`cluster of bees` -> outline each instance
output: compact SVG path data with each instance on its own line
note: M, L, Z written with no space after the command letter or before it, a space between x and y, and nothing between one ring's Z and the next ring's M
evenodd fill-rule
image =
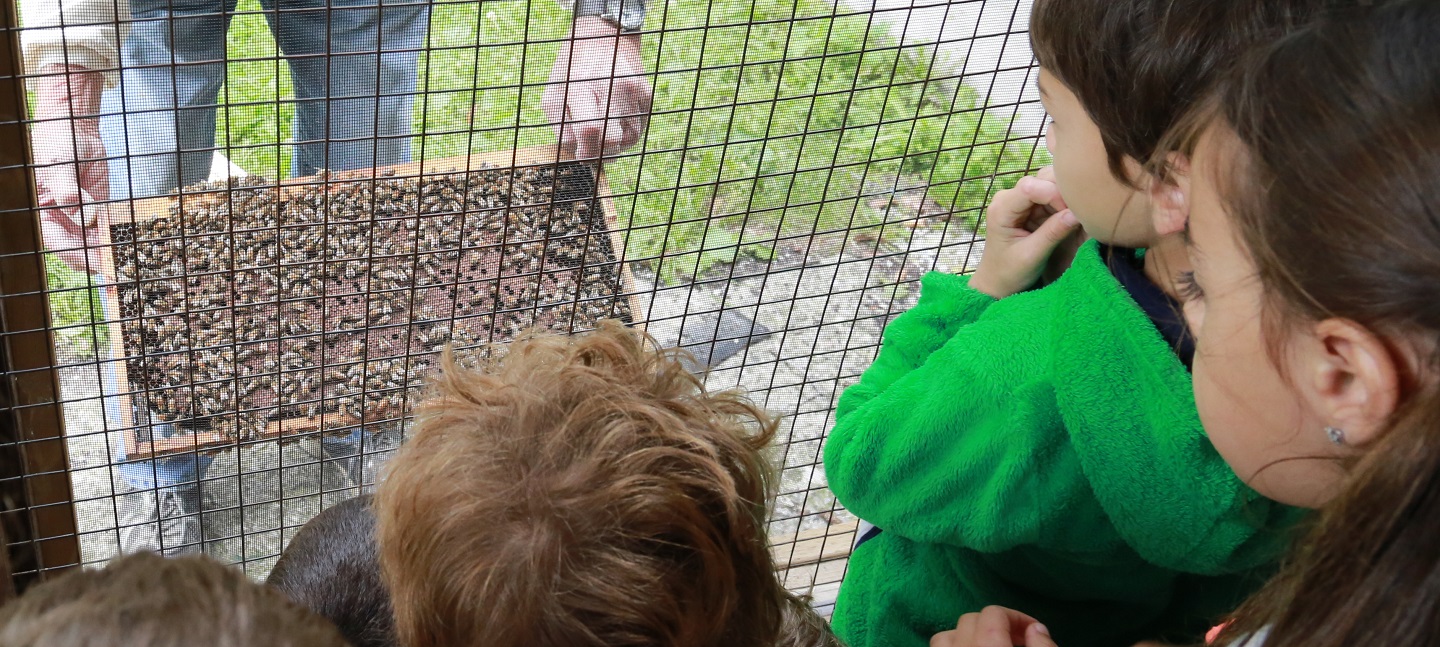
M422 377L447 343L462 349L512 339L528 329L573 331L593 328L601 318L631 318L590 170L580 165L481 170L431 176L333 180L283 187L251 177L183 189L164 217L115 225L113 247L130 381L159 419L222 431L239 440L257 439L272 420L315 418L328 431L398 420L415 399Z

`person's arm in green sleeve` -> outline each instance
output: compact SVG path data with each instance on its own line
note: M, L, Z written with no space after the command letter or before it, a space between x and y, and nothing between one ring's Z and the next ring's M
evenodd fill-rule
M840 419L823 448L827 481L839 501L853 514L880 527L918 541L956 545L993 553L1020 545L1083 545L1105 520L1093 500L1055 403L1041 331L1046 314L1019 309L966 326L919 366Z
M915 306L892 321L883 332L881 349L872 365L862 373L859 382L846 389L839 400L836 412L837 423L852 411L882 392L892 383L925 362L926 358L943 345L962 327L976 320L996 299L969 287L970 276L959 276L938 272L932 272L921 279L921 297Z
M991 303L1033 287L1048 271L1057 277L1073 255L1073 249L1058 255L1056 249L1083 236L1076 220L1059 195L1050 166L1033 176L1020 179L1014 187L998 192L986 210L987 238L979 266L971 277L932 273L923 279L921 299L913 309L897 318L885 331L880 354L858 383L845 391L837 406L837 421L885 389L891 383L925 361L928 356L948 340L958 328L977 319Z

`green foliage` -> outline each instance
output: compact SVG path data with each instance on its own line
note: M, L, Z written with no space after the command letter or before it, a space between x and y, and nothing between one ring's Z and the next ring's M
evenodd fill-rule
M709 3L707 12L672 8L664 17L664 42L651 42L657 73L655 105L643 156L622 159L609 172L621 215L630 217L629 258L665 257L660 271L664 280L692 274L745 253L768 255L776 238L873 226L884 217L864 204L866 196L931 184L930 196L948 208L965 212L971 223L994 191L1013 185L1019 174L992 181L993 174L1029 168L1035 144L1005 141L1010 119L978 108L982 101L973 90L935 72L931 49L900 45L890 34L870 27L867 15L834 16L834 6L825 0L734 0Z
M293 100L291 77L286 63L276 58L278 50L257 0L243 0L238 7L227 36L227 81L220 90L216 120L216 143L233 162L250 172L270 177L288 177L291 159L290 148L280 145L292 136L293 105L277 99Z
M680 3L652 0L648 28L644 49L648 69L656 71L654 111L641 154L623 158L606 168L622 226L629 227L627 258L658 263L663 280L689 276L744 253L767 258L777 238L876 225L883 216L865 204L867 196L929 185L929 196L973 226L991 194L1016 182L1019 171L1041 164L1032 141L1006 142L1010 116L983 109L981 96L935 69L930 48L903 45L881 28L871 28L867 15L839 15L829 0L718 0ZM520 2L465 2L436 4L422 62L415 112L415 156L428 159L554 143L555 135L541 110L539 98L571 16L548 0ZM284 176L289 170L289 150L275 143L289 138L293 107L275 98L290 96L289 76L276 52L257 0L242 0L229 34L230 82L223 91L218 144L231 147L234 161L255 173Z
M94 357L97 349L103 349L107 341L106 328L92 324L104 320L99 294L84 273L71 268L54 256L46 255L46 288L49 292L49 305L56 346L73 354L71 359Z

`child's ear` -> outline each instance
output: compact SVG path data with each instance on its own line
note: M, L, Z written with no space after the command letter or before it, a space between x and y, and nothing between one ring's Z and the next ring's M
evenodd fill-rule
M1190 167L1188 158L1180 153L1169 153L1165 163L1166 169L1163 177L1151 176L1148 188L1152 206L1152 216L1154 228L1159 235L1175 234L1184 230L1188 217L1189 173Z
M1318 356L1314 357L1312 376L1320 411L1327 425L1344 431L1345 444L1362 446L1376 439L1399 404L1402 362L1395 355L1391 346L1368 329L1353 321L1342 319L1328 319L1315 324L1314 339L1318 344Z

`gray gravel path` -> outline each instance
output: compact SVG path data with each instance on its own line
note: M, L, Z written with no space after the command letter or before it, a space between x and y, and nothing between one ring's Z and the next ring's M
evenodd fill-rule
M774 332L716 366L705 377L709 389L741 388L766 410L783 417L777 462L783 465L781 496L777 501L771 533L781 537L849 518L836 511L820 465L821 439L833 421L833 407L840 394L873 360L884 324L914 303L918 293L918 279L926 270L960 271L968 260L972 268L983 243L972 243L972 233L936 224L905 232L905 240L877 245L834 236L809 239L781 251L771 263L747 260L686 285L656 287L646 282L640 289L651 293L647 329L664 345L678 345L682 330L714 323L718 311L736 311Z

